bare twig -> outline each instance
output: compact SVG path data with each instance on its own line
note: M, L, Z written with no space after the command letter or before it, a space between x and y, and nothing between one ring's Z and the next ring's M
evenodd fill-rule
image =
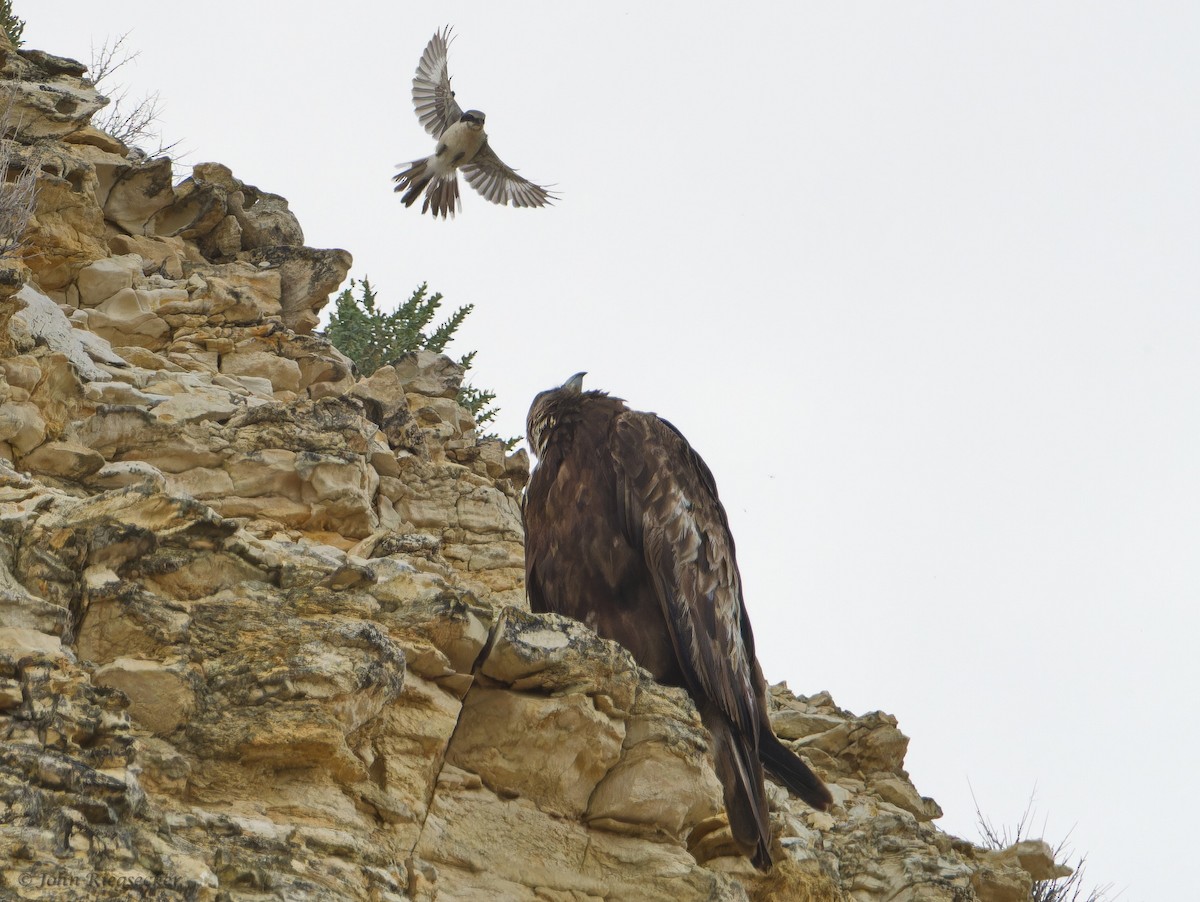
M36 205L38 170L33 154L22 150L16 139L20 129L20 122L12 123L13 95L11 90L0 103L0 258L12 257L27 243L26 233Z
M1081 854L1071 866L1073 872L1068 876L1050 880L1034 881L1030 902L1114 902L1121 894L1111 895L1112 883L1087 890L1083 884L1086 856ZM1009 847L1030 837L1030 829L1034 816L1034 790L1031 794L1027 806L1013 829L1004 826L997 828L983 813L971 787L981 839L985 848L1000 850ZM1056 863L1067 864L1073 853L1067 842L1073 829L1053 848L1053 858ZM1043 836L1047 822L1043 821Z
M130 32L126 32L115 39L106 38L98 50L93 43L91 50L91 63L88 68L93 84L97 86L102 82L108 79L120 69L140 56L140 51L131 51L123 49Z
M164 145L158 125L163 110L160 95L157 91L145 95L135 103L130 103L128 89L121 85L117 85L109 92L110 106L93 120L95 126L128 146L135 147L155 157L167 154L178 146L179 141ZM89 68L94 86L98 88L126 65L138 58L140 51L129 51L125 45L130 33L126 32L113 40L107 39L98 49L92 45L92 59ZM149 151L145 146L148 138L150 144L157 140L157 150Z

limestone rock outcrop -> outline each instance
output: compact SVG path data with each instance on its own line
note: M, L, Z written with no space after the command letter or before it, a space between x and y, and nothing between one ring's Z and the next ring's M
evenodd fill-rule
M144 160L88 124L103 102L76 62L9 48L0 67L23 122L16 157L39 169L39 194L21 258L0 268L0 808L0 896L25 899L300 900L854 900L858 902L1003 902L1027 897L1030 883L1059 873L1044 843L990 853L936 830L937 804L919 795L902 768L907 739L888 714L850 715L823 693L805 698L774 686L774 726L828 781L838 805L819 815L770 785L777 867L757 875L731 848L704 730L685 692L653 683L624 650L569 619L529 614L524 602L520 499L529 461L477 436L471 416L455 401L463 372L447 358L416 352L365 378L314 329L318 313L351 265L346 251L309 249L285 199L240 182L225 166L203 163L177 184L169 159Z

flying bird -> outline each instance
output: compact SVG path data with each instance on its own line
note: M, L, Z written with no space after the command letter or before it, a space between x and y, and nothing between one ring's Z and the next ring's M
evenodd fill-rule
M712 737L712 751L734 840L759 870L770 868L770 836L763 766L808 804L823 811L832 805L832 795L810 768L773 734L768 717L766 683L756 656L727 516L708 466L674 426L652 413L631 410L623 400L599 391L583 391L581 373L535 398L527 418L527 440L538 460L525 495L526 587L532 611L559 613L583 621L599 634L619 642L659 681L687 689Z
M447 54L451 30L447 27L433 36L420 59L413 81L412 96L419 121L437 141L435 152L430 156L416 161L394 177L396 192L406 191L401 200L410 207L424 191L422 213L432 210L433 216L451 217L461 209L457 172L461 170L469 184L487 199L498 204L519 207L543 207L557 198L545 188L529 181L503 162L490 147L484 130L485 114L478 110L463 111L455 99L447 67Z

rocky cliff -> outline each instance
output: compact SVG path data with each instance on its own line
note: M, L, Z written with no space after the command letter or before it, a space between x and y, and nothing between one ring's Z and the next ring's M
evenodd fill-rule
M907 740L888 714L850 715L823 693L805 698L775 686L774 728L826 778L838 802L832 815L814 813L770 784L779 865L763 877L732 855L702 726L686 694L651 682L623 649L566 620L525 610L519 498L529 461L475 435L471 417L454 400L463 373L447 358L415 353L365 379L315 330L318 312L351 266L346 251L309 249L285 199L240 182L225 166L204 163L177 184L170 159L146 159L88 124L103 103L76 62L10 47L0 51L15 138L6 145L16 168L38 172L38 194L23 246L0 270L0 895L26 899L718 900L755 899L1015 902L1029 897L1030 881L1057 873L1047 847L1035 842L991 853L937 831L938 805L917 793L902 767Z

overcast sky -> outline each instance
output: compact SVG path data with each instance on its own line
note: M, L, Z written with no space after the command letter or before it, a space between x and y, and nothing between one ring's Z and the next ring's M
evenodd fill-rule
M852 711L888 710L912 739L907 766L919 790L944 806L943 830L976 838L971 790L996 825L1014 824L1033 795L1038 829L1088 855L1091 883L1112 882L1127 902L1179 898L1197 792L1193 691L1200 685L1200 396L1200 5L1181 3L442 3L435 19L404 4L208 0L200 6L17 0L28 46L88 61L91 47L126 32L141 56L117 76L135 95L160 91L164 137L182 141L188 163L222 161L242 180L288 198L312 246L347 248L390 308L425 280L453 306L475 303L456 350L478 349L474 381L499 392L501 433L520 434L531 396L583 369L587 382L673 420L711 465L730 513L764 672L804 695L825 689ZM432 151L408 98L414 66L434 30L453 23L450 69L461 106L486 111L491 145L504 161L563 195L557 207L532 211L495 207L463 185L463 214L446 223L404 208L390 189L394 166Z

